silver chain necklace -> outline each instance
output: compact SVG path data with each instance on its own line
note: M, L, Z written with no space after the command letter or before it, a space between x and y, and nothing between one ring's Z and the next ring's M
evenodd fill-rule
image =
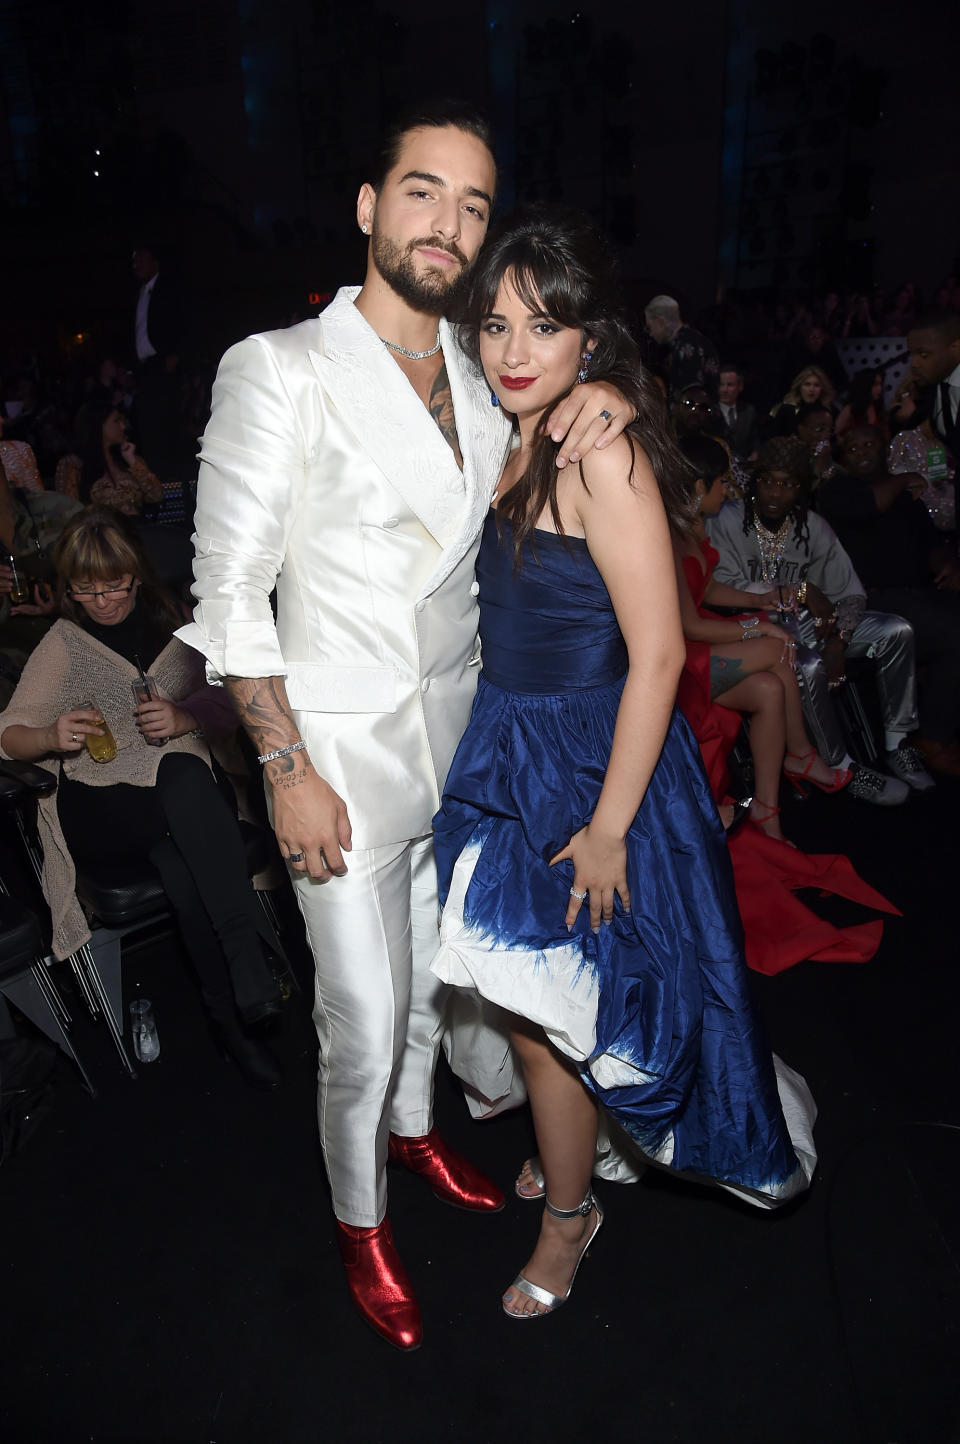
M766 584L776 584L780 566L784 556L786 541L792 525L792 517L788 514L775 533L769 533L758 520L753 522L760 554L761 578Z
M437 354L441 347L441 335L438 327L436 342L432 348L422 351L414 351L380 336L382 343L393 351L409 359L420 360L429 358Z

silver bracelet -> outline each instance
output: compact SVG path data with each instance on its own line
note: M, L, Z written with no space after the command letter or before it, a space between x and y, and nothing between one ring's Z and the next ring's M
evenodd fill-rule
M273 760L284 757L299 751L305 749L307 744L302 740L282 748L272 751L262 755L258 755L258 761L261 765Z
M742 634L742 640L747 640L760 638L762 634L758 625L753 626L744 630Z
M759 616L754 616L749 618L737 618L738 622L745 633L757 627L759 623Z

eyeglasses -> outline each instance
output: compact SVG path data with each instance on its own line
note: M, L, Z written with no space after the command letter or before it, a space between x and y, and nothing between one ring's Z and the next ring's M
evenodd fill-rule
M116 585L98 590L79 590L68 585L67 592L71 599L81 602L89 602L100 598L117 599L127 595L131 592L136 584L136 578L131 583L124 585Z
M776 480L760 474L756 479L756 483L758 486L762 485L768 488L776 490L799 490L800 483L794 480Z
M683 398L682 405L694 410L700 410L708 412L712 410L712 403L708 401L695 401L689 398Z

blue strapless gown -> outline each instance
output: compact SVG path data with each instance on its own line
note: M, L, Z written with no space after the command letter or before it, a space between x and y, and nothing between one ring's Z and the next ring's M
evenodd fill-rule
M573 864L548 862L593 815L607 765L627 663L626 650L606 589L583 541L538 531L516 573L508 523L500 540L492 513L486 522L477 563L483 666L472 716L453 762L434 827L443 914L440 951L432 967L439 977L542 1025L553 1043L575 1062L583 1081L648 1159L730 1189L768 1207L806 1188L815 1162L811 1134L813 1103L802 1079L771 1057L748 999L743 943L726 843L695 741L682 715L675 710L653 778L627 837L629 913L617 901L614 921L593 935L585 905L571 935L564 924Z

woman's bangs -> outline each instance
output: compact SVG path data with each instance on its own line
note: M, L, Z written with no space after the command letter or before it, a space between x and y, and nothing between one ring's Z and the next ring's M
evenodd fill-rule
M571 278L566 266L559 260L540 252L513 267L511 278L516 293L531 314L548 316L566 327L577 328L580 323L571 306Z

